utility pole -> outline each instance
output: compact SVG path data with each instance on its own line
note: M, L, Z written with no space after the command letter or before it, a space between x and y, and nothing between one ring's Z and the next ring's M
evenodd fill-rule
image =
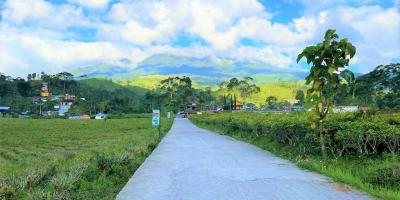
M160 143L161 140L161 123L162 125L161 120L162 112L161 111L161 107L160 98L158 98L159 108L160 112L160 116L158 117L160 117L159 121L158 132L158 139Z

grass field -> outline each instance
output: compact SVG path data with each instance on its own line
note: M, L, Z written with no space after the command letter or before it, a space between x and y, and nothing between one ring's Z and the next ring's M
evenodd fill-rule
M129 178L156 146L158 142L158 134L156 129L151 128L151 122L149 118L132 118L130 119L110 119L106 123L102 120L88 120L40 119L0 119L0 199L113 199ZM173 121L163 121L162 133L166 133Z

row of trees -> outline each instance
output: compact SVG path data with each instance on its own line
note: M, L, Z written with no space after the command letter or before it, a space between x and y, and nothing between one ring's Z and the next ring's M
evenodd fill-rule
M237 103L239 98L243 101L243 105L245 103L250 103L252 102L248 102L251 96L255 94L260 92L260 87L259 87L254 83L254 79L250 77L245 77L241 79L239 78L231 78L231 79L227 81L223 81L219 83L218 91L216 93L221 95L219 99L219 103L223 105L225 110L232 110L233 107L236 107L236 103Z
M147 108L156 108L163 106L173 111L184 110L191 106L193 102L200 110L207 106L224 105L224 109L228 110L232 108L233 102L240 98L241 101L247 102L253 94L259 93L260 89L253 81L252 77L244 77L243 79L237 78L232 78L227 81L223 81L220 83L217 91L212 91L210 87L202 89L196 89L192 87L192 82L190 78L185 76L181 77L175 76L177 77L170 77L160 82L157 88L146 93L145 97L148 103Z
M192 87L192 82L190 78L185 76L181 77L175 76L177 77L170 77L161 81L158 86L154 89L150 91L145 94L145 98L147 103L147 109L152 110L150 109L163 107L169 110L176 112L180 110L185 110L194 102L198 107L202 108L207 105L215 104L215 99L212 93L211 88L200 89L196 89Z
M212 91L210 87L202 89L196 89L192 87L192 82L190 78L185 76L181 77L175 76L177 77L170 77L164 80L160 81L159 85L154 89L146 93L145 98L147 103L145 107L149 110L160 107L160 105L174 111L185 110L189 104L194 103L201 109L207 106L223 106L224 110L232 110L235 105L234 104L238 102L243 104L252 105L251 97L260 92L260 87L255 84L253 78L249 77L239 78L232 78L228 80L220 82L217 90ZM279 101L277 97L270 96L266 98L265 106L270 109L279 109L285 106L293 105L287 101ZM294 105L304 105L305 100L305 95L302 90L298 90L295 94L297 101Z

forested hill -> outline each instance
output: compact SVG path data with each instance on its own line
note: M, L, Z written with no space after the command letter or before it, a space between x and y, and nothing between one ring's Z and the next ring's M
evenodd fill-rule
M355 93L363 104L375 104L378 108L385 109L400 109L400 63L394 63L396 64L382 65L378 66L372 71L368 73L357 78L355 86Z
M78 100L75 104L79 109L79 113L89 113L89 109L103 110L102 111L123 113L140 112L148 111L147 104L143 104L144 95L148 89L130 86L123 86L115 83L110 80L102 79L87 79L78 81L73 79L73 75L69 73L65 72L53 75L49 75L44 73L40 74L29 74L27 80L20 78L14 78L0 73L0 106L9 106L16 111L30 111L35 114L40 107L33 101L35 97L40 96L40 90L43 82L48 83L48 87L52 97L61 96L65 94L70 94L75 95ZM47 101L43 110L52 110L59 102L55 101Z

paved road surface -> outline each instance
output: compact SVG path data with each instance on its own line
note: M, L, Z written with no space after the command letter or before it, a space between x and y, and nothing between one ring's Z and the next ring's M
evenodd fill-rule
M369 197L358 192L332 182L328 179L318 174L299 169L289 162L251 145L196 127L186 119L176 119L172 128L159 145L140 167L118 195L116 199L123 200L169 200L244 200L287 199L306 200L321 199L326 200L331 199L338 200L347 199L351 200L362 199L369 199Z

